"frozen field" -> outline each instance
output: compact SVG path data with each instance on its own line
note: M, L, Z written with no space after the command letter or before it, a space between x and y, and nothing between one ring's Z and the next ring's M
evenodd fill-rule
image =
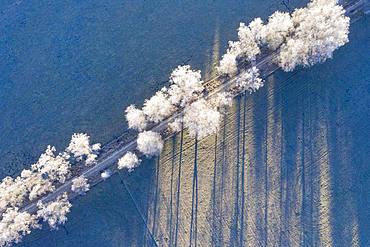
M289 73L277 72L266 79L266 87L252 95L241 95L227 114L222 128L216 136L211 136L196 143L184 132L167 141L163 154L156 160L147 160L133 173L122 173L95 187L84 197L74 200L69 220L64 228L50 232L48 228L31 233L19 246L154 246L154 239L158 246L243 246L370 246L370 169L369 165L370 133L368 126L370 119L370 19L366 16L351 27L350 43L334 53L334 59L323 64ZM126 126L122 119L122 110L130 103L139 103L163 85L170 70L180 63L187 62L203 70L208 78L212 73L211 67L225 50L227 40L235 38L237 25L240 20L248 21L257 16L266 17L275 10L285 8L279 1L234 1L227 10L224 1L193 1L187 4L152 1L121 4L118 0L105 5L97 1L75 3L71 1L36 5L35 1L4 4L1 30L0 51L6 62L0 65L2 73L0 82L1 108L3 112L0 116L1 176L15 173L35 160L48 143L63 147L74 131L87 131L95 141L107 142L121 133ZM291 6L301 5L306 1L290 1Z
M370 44L368 39L369 19L363 18L352 26L351 43L336 53L335 59L324 64L293 73L277 72L267 79L265 88L254 94L239 97L225 119L223 127L217 135L202 140L197 143L184 132L181 146L181 134L166 142L165 150L159 160L147 161L132 174L120 174L134 197L135 206L118 176L98 186L86 197L77 200L66 228L51 234L41 232L28 238L24 246L52 241L58 246L102 244L106 246L120 246L123 242L133 246L152 245L155 238L159 246L187 246L191 243L201 246L240 246L277 246L367 246L369 242L369 175L368 158L370 153L368 124L369 120L369 100L370 70L367 53ZM136 215L135 207L139 208L141 215Z

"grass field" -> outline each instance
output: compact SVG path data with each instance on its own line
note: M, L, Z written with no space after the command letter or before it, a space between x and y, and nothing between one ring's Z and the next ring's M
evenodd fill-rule
M240 96L226 115L219 133L199 141L189 137L185 131L166 141L164 152L159 159L146 160L135 172L116 175L92 189L86 196L74 200L72 210L65 228L50 232L47 227L26 237L20 246L153 246L155 242L160 246L272 246L370 246L370 197L369 138L370 105L369 18L364 17L351 27L350 43L335 53L333 59L323 64L291 73L276 72L266 80L266 86L254 94ZM33 111L21 108L33 95L32 91L21 99L14 97L19 91L7 93L3 103L17 101L17 105L8 109L3 118L18 120L16 126L9 122L3 125L1 140L3 146L15 147L14 153L2 148L3 173L26 166L50 140L60 143L67 141L72 125L77 129L89 130L105 140L109 140L123 128L121 112L128 100L150 94L159 84L155 79L162 78L170 67L181 62L162 56L151 62L158 54L149 47L142 50L147 57L145 67L157 65L159 60L170 61L152 78L153 70L130 73L135 70L136 53L127 53L128 67L110 83L101 85L101 80L91 75L95 91L102 93L94 104L89 101L80 113L67 110L84 102L84 86L75 92L74 80L67 80L71 84L63 84L58 80L51 86L44 81L42 88L54 89L50 95L59 95L61 84L79 102L69 102L65 109L58 112L58 107L65 99L55 97L51 113L44 115L46 108L39 112L40 101L29 105ZM240 21L231 15L245 11L235 8L223 18L218 5L210 25L203 37L197 35L203 32L191 30L181 36L170 36L180 39L187 37L188 43L179 52L172 46L165 52L184 58L187 54L197 64L204 64L206 75L212 77L211 65L217 61L227 40L234 31L224 31L231 20ZM113 56L109 63L99 64L108 53L103 53L88 66L109 79L110 71L106 69L122 56ZM264 13L269 15L280 3L260 5L256 4L247 9L250 16L260 15L259 9L265 6ZM20 121L28 115L41 116L38 122ZM197 49L189 51L200 37L204 38ZM133 88L146 88L144 93L140 91L131 95ZM132 82L117 90L123 80ZM153 84L138 83L143 77ZM121 41L117 40L110 48L119 47ZM220 18L220 28L215 28L216 18ZM40 136L37 148L31 145ZM83 59L75 62L83 69ZM11 78L19 80L25 75L21 74ZM109 35L98 40L112 40ZM50 125L50 118L58 125ZM208 19L199 15L197 20ZM23 130L14 135L16 128ZM155 15L160 16L171 8ZM48 127L44 134L38 133ZM151 5L148 11L157 8ZM102 117L95 121L96 114ZM131 93L127 99L125 93ZM58 77L65 78L61 73Z

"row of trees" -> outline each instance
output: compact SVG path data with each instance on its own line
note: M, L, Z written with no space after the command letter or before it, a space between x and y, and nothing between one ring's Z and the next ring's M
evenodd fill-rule
M149 130L144 130L151 124L160 122L168 118L175 113L180 115L168 124L171 131L176 132L180 131L183 127L188 128L191 136L197 136L197 138L201 138L217 131L221 119L220 108L226 105L230 105L232 101L231 94L227 93L219 93L210 100L205 100L203 94L205 90L201 78L201 72L198 70L194 70L188 65L182 65L173 70L169 78L170 84L168 88L164 87L150 98L145 101L142 108L140 109L133 105L128 106L125 111L128 127L139 131L137 142L137 151L148 157L152 156L159 155L163 147L163 141L160 134ZM131 171L140 164L141 160L139 160L136 153L128 152L118 161L118 169L126 168ZM179 113L183 110L183 114Z
M334 0L312 0L306 7L297 9L292 14L283 12L277 11L270 16L266 24L258 17L247 25L240 22L237 41L229 41L229 46L222 58L217 68L219 75L229 77L237 75L236 86L239 91L248 91L252 93L263 86L263 81L260 77L258 68L252 67L246 71L241 71L238 65L242 63L253 63L262 50L268 49L277 53L276 63L285 71L291 71L299 65L308 66L324 61L332 56L334 50L348 42L349 24L349 18L344 15L344 9ZM199 138L215 133L219 128L221 117L220 109L231 104L232 92L220 93L207 100L203 95L204 89L200 71L192 70L189 65L176 67L171 74L169 80L170 84L169 88L164 87L149 99L145 100L143 107L139 109L133 104L126 109L126 119L130 128L140 131L137 141L137 150L147 156L157 155L161 152L163 145L160 134L145 130L149 123L157 123L169 117L175 112L183 110L184 114L169 123L169 128L175 132L187 127L190 135ZM135 153L130 152L120 159L118 169L127 168L130 172L135 167L139 165L140 161Z
M61 153L56 153L56 148L52 146L48 146L44 153L41 155L36 163L32 165L30 169L24 169L19 176L13 178L9 176L4 178L0 184L0 212L1 216L0 225L0 246L10 245L10 243L20 241L22 236L30 233L31 229L41 227L40 220L47 222L51 228L57 228L57 224L63 224L67 220L66 215L70 210L71 205L68 200L68 196L66 192L55 200L45 204L39 199L44 195L55 190L56 187L66 182L71 176L71 167L77 162L83 162L88 166L95 164L98 153L100 149L100 144L91 145L89 136L85 134L79 133L73 135L67 148ZM79 177L72 180L71 190L77 193L83 193L89 190L89 186L85 177ZM20 209L32 201L37 201L37 211L34 215Z
M252 64L261 51L267 49L277 52L277 58L276 62L284 71L290 71L300 65L309 66L332 57L334 50L348 42L349 18L345 16L343 8L337 5L336 0L313 0L306 7L295 10L292 14L277 11L270 16L266 24L258 17L248 24L241 23L238 29L238 41L229 41L229 47L223 56L217 69L220 75L226 77L237 76L235 88L238 92L245 91L253 92L264 86L257 67L242 71L239 65L243 62ZM131 172L142 162L138 157L138 152L148 157L159 155L163 148L163 141L160 134L147 129L153 124L158 123L176 114L175 118L168 123L168 128L173 132L178 132L184 128L188 129L190 135L199 139L218 131L222 115L222 109L231 105L234 92L223 92L208 96L204 96L205 90L201 76L201 71L192 69L189 65L183 65L173 70L169 78L170 86L163 88L145 101L141 109L133 105L129 106L125 111L129 128L139 131L137 142L137 152L127 152L118 162L118 169L126 169ZM13 242L19 242L22 236L30 233L31 229L40 227L40 220L47 222L52 229L67 221L66 215L70 210L71 204L66 193L49 203L37 202L38 211L34 214L20 210L27 203L38 200L47 193L54 191L56 187L66 182L71 176L71 166L77 162L83 162L88 166L94 165L101 146L97 144L91 145L88 134L74 134L67 148L61 153L56 153L55 147L49 146L36 163L32 165L30 169L23 170L17 178L5 177L0 184L0 246L8 245ZM83 194L89 190L88 180L82 176L72 179L71 190L76 193ZM104 179L109 177L111 173L107 170L101 174Z
M277 11L270 16L266 24L259 18L254 19L249 25L241 23L238 32L238 41L229 41L229 47L226 53L223 57L218 68L219 74L234 75L238 72L238 62L243 61L249 62L253 61L262 49L266 48L277 52L278 56L275 62L285 71L293 71L298 65L306 66L310 66L319 62L323 62L332 57L334 51L348 42L349 24L349 17L345 16L343 7L338 5L336 0L312 0L306 7L297 9L291 14Z

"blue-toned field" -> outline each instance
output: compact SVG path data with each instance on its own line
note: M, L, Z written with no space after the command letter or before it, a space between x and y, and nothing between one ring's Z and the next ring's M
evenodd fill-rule
M323 64L289 73L276 72L266 80L266 86L256 94L238 97L229 112L219 133L199 142L195 161L195 141L184 135L182 148L180 135L166 142L165 150L158 160L145 160L140 168L130 174L123 172L121 176L125 185L117 174L107 181L96 186L86 196L74 200L68 223L57 231L49 231L48 226L27 236L19 246L153 246L155 241L160 246L185 246L197 244L201 246L370 246L370 130L370 17L363 17L351 26L350 43L336 52L333 59ZM227 41L235 38L239 21L247 22L258 16L265 18L277 9L286 10L281 1L220 1L95 1L31 1L5 1L1 4L0 43L0 177L17 174L35 161L49 143L63 149L74 132L88 132L94 141L106 143L122 133L127 128L123 118L123 108L132 103L141 104L143 100L165 84L170 71L179 64L186 63L202 70L206 78L212 75L212 66L226 49ZM303 6L307 1L290 1L289 7Z

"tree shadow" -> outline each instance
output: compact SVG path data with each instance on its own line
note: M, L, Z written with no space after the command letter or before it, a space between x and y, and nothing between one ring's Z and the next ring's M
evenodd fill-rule
M359 40L337 52L335 59L308 69L300 69L293 73L276 72L266 80L266 87L252 95L244 95L236 100L236 108L228 113L219 132L212 139L212 144L207 147L213 158L209 176L199 173L201 167L198 143L195 143L192 180L189 190L191 205L180 212L180 187L187 182L181 180L182 171L178 168L175 193L176 199L169 196L170 200L174 205L175 219L174 232L170 246L178 246L177 236L183 237L186 227L179 228L179 213L190 216L190 232L185 233L190 237L189 246L205 244L202 239L208 239L211 246L296 246L367 245L369 241L369 200L369 169L367 161L370 151L368 125L370 113L368 108L369 66L366 62L365 47L369 43L361 44L365 38L363 34L354 39ZM199 204L198 197L210 193L208 203ZM201 218L197 216L206 207L208 211L208 218ZM207 188L200 185L207 177L210 181ZM366 29L367 20L356 28ZM183 146L180 140L180 150L176 155L182 156ZM356 62L346 57L354 57ZM182 158L178 162L181 169Z

